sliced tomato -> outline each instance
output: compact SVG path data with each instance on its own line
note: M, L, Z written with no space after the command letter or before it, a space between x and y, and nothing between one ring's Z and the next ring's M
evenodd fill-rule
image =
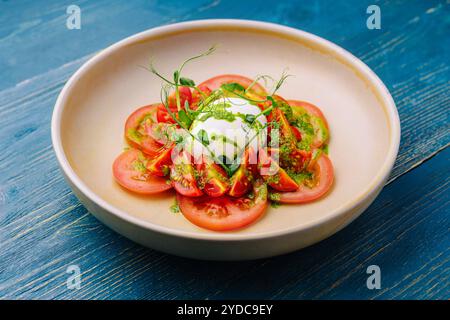
M310 103L304 101L291 100L287 101L292 108L295 116L300 116L305 113L310 116L310 121L313 127L314 131L314 138L311 147L315 148L319 148L325 144L329 142L329 127L326 119L324 115L320 109L316 106Z
M176 122L169 113L166 108L163 104L160 104L157 109L157 120L160 124L161 123L175 124ZM175 114L176 117L176 110L175 111L171 111Z
M283 138L287 140L292 140L294 136L289 123L286 117L281 109L277 108L275 108L270 114L268 117L268 121L275 121L279 124L279 128L281 137L285 137Z
M312 169L313 177L312 185L308 186L301 184L297 190L292 192L284 192L280 193L279 202L286 203L300 203L309 202L317 199L321 197L328 192L331 187L333 183L334 177L333 167L331 162L326 154L321 154L314 164Z
M125 137L129 144L136 148L140 149L147 154L153 157L159 154L162 145L155 140L147 134L147 127L152 125L156 121L156 116L155 116L160 104L155 104L142 107L133 112L128 118L125 125Z
M200 101L204 98L210 95L212 91L208 86L204 85L199 85L198 88L201 92L194 90L192 94L192 100L191 109L196 110Z
M186 102L187 101L189 105L191 104L192 100L192 93L189 87L181 86L179 87L178 87L180 102L180 106L183 110ZM176 92L173 92L168 98L168 102L167 102L169 107L172 112L177 112L178 108L176 100Z
M315 105L305 101L295 100L287 100L287 103L292 107L296 107L301 108L308 112L308 114L321 118L326 122L326 121L325 117L320 109L316 106Z
M251 179L247 176L246 171L247 173L247 169L240 167L233 175L230 180L231 186L228 192L229 195L235 197L240 197L244 195L250 191L251 187Z
M257 220L265 211L267 207L267 186L259 181L254 184L253 192L246 197L236 198L225 196L213 198L206 196L195 198L188 197L177 194L177 198L180 209L184 216L192 223L200 227L216 231L223 231L232 230L244 227Z
M230 187L228 177L224 169L220 166L204 156L198 165L197 163L197 169L200 175L200 183L204 192L209 196L214 197L218 197L223 195L227 192Z
M174 125L162 122L157 122L145 127L146 128L146 133L156 141L161 144L166 144L168 141L168 131L171 126L173 126Z
M312 152L310 151L306 151L302 150L295 148L297 149L292 150L287 161L284 161L287 168L291 169L295 172L299 172L304 170L309 164L312 156Z
M184 196L195 197L201 196L203 193L201 189L198 186L195 176L195 170L193 166L193 160L191 155L185 151L183 151L173 160L173 164L170 172L170 176L173 185L176 191Z
M283 111L279 108L275 108L268 117L268 121L272 121L275 123L271 125L270 136L270 142L269 146L277 149L281 152L280 159L281 166L285 168L288 161L290 160L291 152L296 149L296 144L297 140L287 119Z
M220 75L209 79L200 84L200 86L206 86L212 91L216 90L220 88L222 84L231 83L237 83L241 85L245 88L247 88L255 81L251 79L244 76L231 74L226 74L224 75ZM249 91L259 96L265 97L267 95L267 91L259 83L255 83Z
M289 126L291 127L291 130L297 141L301 141L302 140L302 136L300 131L297 127L293 126Z
M175 124L160 122L156 122L146 127L146 131L149 136L159 143L165 145L172 143L172 138L174 134L181 136L185 133L185 130L180 128Z
M146 163L149 159L140 151L136 149L129 149L117 157L113 164L113 175L118 183L125 188L131 191L142 194L155 194L172 188L170 182L163 178L151 175L146 169Z
M278 162L279 154L278 150L270 149L266 150L261 148L259 151L259 161L260 173L263 178L269 186L279 191L292 191L297 190L299 186L287 173L284 169L280 167Z
M176 122L169 113L165 106L161 103L158 107L156 117L157 115L157 121L161 123L166 123L175 124ZM181 109L185 109L186 100L190 106L192 102L192 93L189 87L179 86L180 105ZM167 102L169 110L176 116L178 112L178 108L176 100L176 94L174 91L168 98L168 102Z
M146 167L149 172L154 175L163 177L169 174L170 170L170 166L172 165L172 160L171 156L173 148L174 147L169 147L161 152L156 158L152 159L148 162Z
M252 160L256 158L256 154L254 153L253 149L249 148L245 151L241 161L241 163L238 169L232 176L230 180L231 187L228 192L229 195L235 197L240 197L244 195L250 191L253 179L257 170L256 165L257 160Z

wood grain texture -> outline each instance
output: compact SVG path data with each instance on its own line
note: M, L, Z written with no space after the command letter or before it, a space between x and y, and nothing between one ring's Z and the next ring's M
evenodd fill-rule
M65 8L74 1L18 2L0 2L0 162L0 298L34 298L45 299L78 298L106 299L249 298L428 298L435 299L450 298L449 278L450 274L450 224L448 191L449 177L449 91L450 5L445 1L349 1L337 3L329 1L201 1L127 1L75 1L82 9L82 30L69 31L65 26ZM94 219L78 201L64 181L57 167L50 140L50 117L56 97L69 76L95 52L124 37L151 27L172 22L205 18L246 18L280 23L315 33L337 43L352 52L370 66L387 85L397 103L402 123L402 142L398 158L388 186L364 215L338 234L310 248L278 258L236 263L218 263L194 261L170 256L141 247L112 232ZM371 264L380 265L382 272L382 290L371 291L365 287L366 267ZM382 30L368 30L365 26L367 5L377 3L382 11ZM78 263L82 272L82 289L68 291L66 267Z

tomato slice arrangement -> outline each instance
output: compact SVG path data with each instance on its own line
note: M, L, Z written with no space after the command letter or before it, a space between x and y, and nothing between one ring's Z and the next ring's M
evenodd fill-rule
M275 84L276 89L271 93L255 80L239 75L226 74L213 77L198 85L192 80L180 76L181 69L174 72L174 80L165 80L173 86L162 102L141 107L129 116L125 124L125 137L130 147L118 156L113 165L113 176L122 187L132 192L149 195L173 189L179 209L185 218L197 226L215 231L227 231L245 227L259 219L265 212L270 201L279 203L296 204L314 201L322 197L331 189L334 179L333 165L327 153L330 134L327 121L321 110L309 102L286 99L274 93L283 81ZM246 139L244 144L227 132L231 127L238 131L235 136Z

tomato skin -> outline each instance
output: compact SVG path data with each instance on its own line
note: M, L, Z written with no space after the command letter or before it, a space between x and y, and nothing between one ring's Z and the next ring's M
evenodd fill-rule
M171 180L174 187L177 192L185 196L192 197L197 197L203 195L202 190L198 186L197 182L195 178L195 173L193 165L192 156L185 151L183 151L173 160L173 164L171 168L170 175Z
M125 126L124 133L125 137L129 144L135 148L139 149L150 156L153 157L158 155L162 146L162 145L155 140L151 137L146 134L146 126L148 126L155 122L157 109L160 104L154 104L152 105L144 106L134 111L127 119Z
M165 176L169 173L170 167L172 164L171 154L172 154L173 147L171 147L164 150L155 158L149 161L147 165L147 170L152 174L156 176L164 177Z
M334 170L331 162L328 157L324 153L315 161L314 168L315 174L319 176L316 182L316 186L311 189L301 184L296 191L280 193L280 197L279 202L284 203L301 203L310 202L319 198L326 194L330 189L333 183L334 179Z
M220 88L222 84L229 83L237 83L241 85L245 88L247 88L255 81L251 79L244 76L232 74L225 74L223 75L216 76L205 81L200 84L200 86L206 86L212 91L216 90ZM267 95L267 91L258 83L254 84L250 90L257 95L265 97Z
M139 157L145 157L138 149L129 149L118 156L114 162L112 167L115 180L123 187L138 194L153 194L162 192L170 189L173 187L163 178L154 176L147 172L142 172L136 169L136 161L141 161Z
M225 171L222 167L210 160L203 156L201 162L197 165L197 169L200 174L200 179L203 185L203 191L209 196L214 197L218 197L224 195L228 191L230 187L228 177Z
M259 161L260 171L261 175L268 185L277 190L284 192L289 191L293 191L297 190L299 186L275 160L278 156L278 150L270 150L259 149Z
M235 198L229 196L225 196L213 198L206 196L195 198L185 197L177 193L177 200L181 211L186 218L194 224L200 227L215 231L226 231L238 229L247 226L255 221L265 213L268 204L267 201L267 188L265 184L257 182L254 186L254 198L251 199L247 197Z

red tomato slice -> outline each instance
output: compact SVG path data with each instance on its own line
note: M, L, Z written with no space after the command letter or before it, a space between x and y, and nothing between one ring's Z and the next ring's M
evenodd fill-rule
M180 86L178 89L179 91L180 102L180 106L183 110L184 108L186 100L190 106L192 99L192 95L191 91L189 87ZM177 112L178 108L176 100L176 94L174 91L168 98L168 105L171 111L173 112Z
M280 197L279 202L284 203L300 203L309 202L317 199L323 196L331 187L333 183L334 178L333 167L331 162L326 154L322 154L316 161L314 167L315 183L314 187L310 188L302 184L296 191L292 192L284 192L280 193Z
M231 186L228 192L229 195L233 197L240 197L248 193L251 189L251 184L255 175L257 172L257 159L255 154L252 148L246 149L242 158L241 163L238 170L234 173L230 179L230 184Z
M291 127L291 130L295 137L297 141L301 141L302 140L302 136L300 131L297 127L293 126L289 126Z
M211 160L203 156L201 162L197 165L197 169L200 174L200 180L203 187L203 191L208 195L212 197L218 197L224 195L228 191L229 187L229 180L227 175L224 169L219 165L215 163Z
M157 121L161 123L168 123L175 124L176 122L169 113L164 105L160 104L157 111ZM184 109L186 100L190 106L192 102L192 94L190 88L181 86L183 87L179 87L180 105L181 109ZM176 101L176 94L174 91L168 98L168 106L171 112L176 116L178 112L178 107Z
M128 142L134 147L140 149L147 154L153 157L159 154L162 145L148 135L146 131L146 127L151 126L155 122L157 109L160 104L155 104L142 107L133 112L128 118L125 125L125 137Z
M203 86L207 87L211 91L219 89L222 84L229 83L237 83L241 85L245 88L249 87L253 82L255 80L240 75L226 74L224 75L220 75L209 79L200 84L199 86ZM267 91L258 82L252 86L251 91L259 96L267 96Z
M164 123L175 124L176 122L169 113L163 104L160 104L157 109L157 121L160 123ZM173 112L176 112L176 110L174 111L170 110Z
M288 100L287 103L291 106L295 106L300 107L306 110L309 114L323 119L327 125L325 117L320 109L316 106L310 103L305 101L293 100Z
M117 182L122 186L131 191L142 194L155 194L172 188L171 184L166 179L152 175L145 169L145 164L148 160L143 153L136 149L131 149L124 152L116 158L113 164L113 174Z
M191 109L196 110L200 101L201 101L202 97L206 97L210 95L211 94L211 90L205 85L199 85L198 88L201 92L201 93L195 89L192 94L192 100Z
M160 153L157 157L153 159L148 162L146 167L149 172L154 175L162 177L167 176L170 170L170 166L172 165L171 153L172 154L173 147L169 147L171 148L166 149Z
M247 176L248 171L245 167L241 166L233 175L230 180L231 186L228 192L229 195L235 197L240 197L244 195L250 191L251 187L251 177Z
M181 211L186 218L194 224L200 227L216 231L224 231L237 229L248 225L258 219L265 211L267 207L267 186L260 182L255 184L253 193L251 198L247 197L236 198L225 196L213 198L206 196L195 198L187 197L177 194L177 200Z
M326 119L324 115L320 109L314 105L305 101L289 100L288 103L293 108L294 114L297 112L305 112L313 117L312 122L314 128L315 134L315 138L312 144L312 148L319 148L325 144L329 142L329 127Z
M193 163L191 155L184 151L183 151L174 159L172 167L170 173L171 180L174 187L177 192L185 196L192 197L197 197L203 195L202 190L198 186L195 176L195 172L192 163Z
M280 167L278 161L275 160L280 156L278 150L270 150L259 149L259 163L260 171L261 175L266 182L273 188L279 191L293 191L297 190L299 186L287 173L284 169Z
M310 161L312 157L312 152L310 151L306 151L298 149L293 149L289 156L289 161L286 161L286 167L295 171L293 172L299 172L304 170L310 163Z
M293 132L292 132L290 124L282 110L278 108L277 108L272 111L268 117L268 121L272 121L275 120L280 126L279 131L280 129L280 134L287 139L292 139Z

